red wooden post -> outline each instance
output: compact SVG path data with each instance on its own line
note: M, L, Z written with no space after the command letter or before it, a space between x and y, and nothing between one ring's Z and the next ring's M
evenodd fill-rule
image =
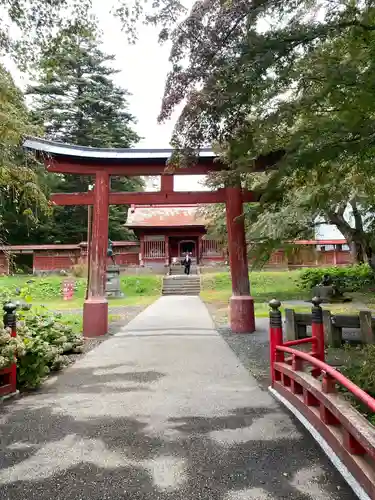
M272 387L277 379L274 368L274 362L283 360L283 353L277 353L276 346L283 344L282 319L281 313L279 309L281 305L280 301L274 299L269 302L270 310L269 314L270 334L270 361L271 379Z
M313 306L311 310L312 312L312 336L315 340L312 345L312 355L321 361L325 361L324 331L323 322L323 318L322 309L320 305L322 301L319 297L313 297L312 302ZM320 370L318 369L312 369L312 376L320 376Z
M165 175L161 175L161 192L169 192L167 193L173 192L174 188L174 176L170 174L163 174Z
M203 259L202 256L202 235L199 235L198 238L198 249L197 260L197 264L202 264Z
M108 303L105 294L106 268L108 241L109 192L109 175L107 171L99 170L96 173L94 192L94 210L92 228L92 234L91 251L89 256L90 260L90 275L88 299L84 302L83 321L83 330L84 336L91 337L105 335L108 331Z
M250 288L245 230L243 216L243 208L242 191L240 186L226 187L226 217L228 236L229 257L230 263L232 286L232 296L230 300L230 318L231 330L235 333L251 333L255 331L254 301L250 295Z

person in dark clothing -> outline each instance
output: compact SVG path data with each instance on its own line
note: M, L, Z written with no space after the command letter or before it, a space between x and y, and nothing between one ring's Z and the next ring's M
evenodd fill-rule
M187 252L184 259L183 263L184 269L184 273L188 275L190 274L191 260L191 258L188 252Z
M115 265L115 261L113 249L113 243L109 238L108 240L107 257L110 257L112 261L113 265Z

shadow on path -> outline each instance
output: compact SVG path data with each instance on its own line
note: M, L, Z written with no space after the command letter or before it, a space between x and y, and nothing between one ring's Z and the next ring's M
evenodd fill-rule
M209 418L189 416L170 420L168 424L171 431L175 431L170 439L149 435L146 422L131 418L98 418L82 421L52 411L47 407L34 409L30 407L12 411L9 421L1 425L0 484L1 499L32 499L47 500L54 499L91 500L116 499L157 500L184 500L189 499L226 500L234 498L267 498L309 500L315 498L304 492L296 478L304 468L309 468L317 462L316 450L308 448L301 454L302 439L246 439L246 432L241 439L232 436L228 441L226 434L228 430L234 431L249 430L256 421L271 413L267 408L237 408L228 416ZM338 498L345 500L353 497L342 491ZM248 497L237 496L248 490ZM324 474L320 478L324 483Z

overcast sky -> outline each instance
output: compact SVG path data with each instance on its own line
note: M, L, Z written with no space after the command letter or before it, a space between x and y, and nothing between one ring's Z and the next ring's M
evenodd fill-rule
M164 88L164 84L168 69L169 46L160 46L157 39L158 35L157 29L149 26L141 26L139 32L139 41L134 45L128 44L125 36L121 31L121 24L107 12L107 8L103 6L103 0L97 0L97 14L104 34L103 39L104 51L116 55L116 67L121 71L116 77L117 84L128 89L132 95L129 100L131 112L136 116L138 122L136 126L137 131L143 138L137 147L150 147L159 148L168 147L173 127L173 120L163 125L157 125L157 116L159 112Z
M103 34L103 43L105 51L116 55L116 67L121 71L116 77L116 82L121 86L128 89L132 95L129 99L131 111L137 119L136 130L142 138L137 147L165 148L170 146L169 142L172 134L174 123L178 114L178 109L170 121L161 125L156 122L160 110L165 81L169 68L169 59L170 44L161 46L158 42L158 29L150 26L142 26L139 31L138 40L135 45L128 44L125 36L121 31L121 24L110 15L104 6L102 0L97 0L97 12ZM175 176L175 190L199 190L204 189L201 184L204 178L200 176ZM188 0L193 5L193 0Z

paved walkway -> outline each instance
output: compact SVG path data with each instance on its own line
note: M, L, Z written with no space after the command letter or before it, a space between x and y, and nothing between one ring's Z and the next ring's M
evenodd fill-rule
M276 499L309 500L348 500L354 497L308 435L279 407L266 391L262 390L214 328L206 308L198 297L163 297L143 312L112 338L103 343L35 393L3 406L0 410L0 499L5 500L107 500L269 500Z

